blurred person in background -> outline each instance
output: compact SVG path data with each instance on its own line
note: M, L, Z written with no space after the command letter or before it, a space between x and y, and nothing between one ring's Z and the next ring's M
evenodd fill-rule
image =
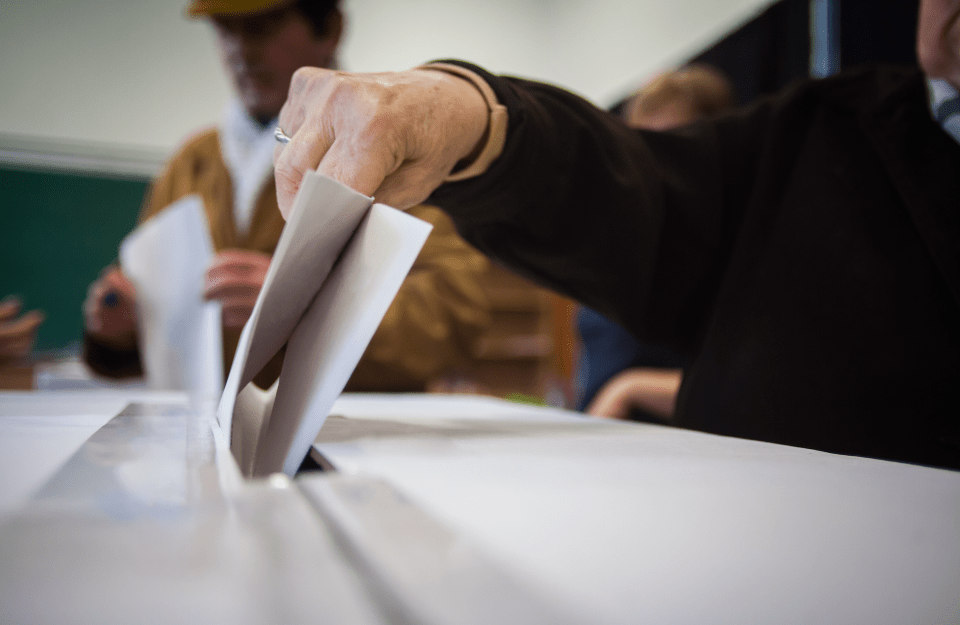
M673 415L686 359L668 348L639 342L625 329L589 307L583 306L577 311L576 328L581 343L576 372L579 393L578 408L596 416L667 423ZM628 98L622 105L622 117L629 127L658 131L679 127L723 112L735 104L733 85L722 72L710 66L693 64L662 74Z
M225 69L236 92L220 125L190 137L166 165L149 192L139 220L144 221L186 195L198 194L203 200L216 257L207 272L204 296L222 303L225 370L229 370L242 328L252 312L285 221L278 210L273 167L276 119L287 96L293 72L303 66L337 68L337 51L344 28L344 17L336 0L194 0L187 8L188 16L206 19L214 31ZM448 217L436 208L422 205L409 212L433 225L432 233L348 384L348 390L383 391L421 391L430 379L468 358L474 339L488 324L486 296L478 280L488 269L488 260L461 240ZM142 375L138 345L135 288L119 267L111 266L90 286L84 307L85 327L84 359L95 372L111 378ZM279 374L282 352L254 380L267 388Z

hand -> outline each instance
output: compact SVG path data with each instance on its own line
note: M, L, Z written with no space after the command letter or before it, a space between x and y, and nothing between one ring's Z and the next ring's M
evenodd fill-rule
M611 378L601 389L586 410L588 414L600 417L625 420L629 418L631 408L637 407L655 415L669 419L673 416L677 394L682 378L682 369L633 368L624 371Z
M422 202L438 187L457 163L475 152L486 132L489 114L486 104L476 87L464 79L436 70L411 70L397 73L353 74L314 68L301 68L293 76L289 96L280 113L279 126L293 139L285 146L278 146L275 152L275 169L280 210L287 217L305 172L315 170L383 203L403 209Z
M26 313L18 318L23 303L16 297L12 296L0 301L0 362L16 361L28 355L32 350L35 343L38 328L45 318L42 312L35 310Z
M224 327L235 329L242 328L249 318L266 276L271 259L269 255L254 251L232 249L224 251L217 255L205 276L204 291L204 298L221 301Z
M83 306L86 332L96 339L118 349L133 349L137 343L136 292L134 285L117 266L110 266L102 270L99 278L88 289L87 297Z

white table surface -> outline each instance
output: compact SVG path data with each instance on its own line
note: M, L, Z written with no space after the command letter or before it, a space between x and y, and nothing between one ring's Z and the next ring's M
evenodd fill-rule
M358 571L345 559L311 504L285 475L245 483L211 414L201 414L180 394L112 391L0 394L0 419L9 420L7 452L20 445L19 460L30 467L30 479L21 479L24 467L5 462L0 482L24 496L7 499L11 507L0 519L0 623L58 623L109 625L186 623L191 624L258 625L266 623L306 623L322 617L336 624L379 625L386 624Z
M586 622L621 623L960 623L960 473L832 454L655 426L612 424L557 411L492 402L485 411L481 399L356 396L343 398L333 412L356 421L395 420L438 428L438 437L385 436L316 445L340 472L384 478L427 511ZM557 426L510 435L451 434L451 427L491 420L552 421Z
M50 478L59 467L95 432L132 401L143 401L184 404L188 401L183 393L132 389L43 392L0 392L0 516L16 509Z
M346 395L333 406L340 439L316 446L343 476L380 481L396 489L451 536L474 549L574 623L960 623L960 473L824 453L659 427L597 421L555 409L534 408L485 398ZM330 553L299 498L260 482L249 484L230 496L227 507L190 503L176 525L158 517L129 523L117 518L90 526L43 512L38 525L22 514L0 527L6 561L0 562L1 596L22 598L25 584L37 594L17 603L21 616L40 604L51 618L84 610L82 622L119 623L144 615L187 622L260 622L281 597L292 598L301 614L335 598L314 599L302 581L322 578L298 552L298 543L314 554ZM105 422L131 400L173 404L184 399L136 391L47 393L0 393L0 504L14 513ZM46 566L33 569L30 546L46 543L60 547ZM340 608L375 623L353 589ZM95 602L105 580L121 580L109 609ZM191 578L217 592L200 597L183 595ZM87 565L70 565L81 554L92 559L96 575L78 575ZM343 581L351 575L340 563L328 575ZM195 608L193 619L178 610L178 601ZM80 548L112 553L100 559ZM148 497L149 480L134 487ZM270 544L288 554L275 559ZM187 562L191 577L176 574ZM52 580L49 587L28 580ZM241 602L227 610L225 600Z

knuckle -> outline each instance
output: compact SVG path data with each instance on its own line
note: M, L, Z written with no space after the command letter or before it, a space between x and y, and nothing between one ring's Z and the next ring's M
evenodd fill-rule
M358 86L352 77L341 72L336 72L331 75L329 82L328 89L331 99L335 100L339 100L343 98L352 98Z
M301 67L294 72L291 81L289 92L291 96L298 94L305 90L310 83L316 72L316 68L306 67Z

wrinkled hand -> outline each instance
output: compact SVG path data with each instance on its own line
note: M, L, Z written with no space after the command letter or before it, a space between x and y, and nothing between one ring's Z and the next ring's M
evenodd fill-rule
M231 249L219 253L205 275L204 298L221 301L224 327L235 329L242 328L249 318L266 276L271 259L269 255L254 251Z
M616 419L628 419L632 408L636 406L660 417L669 418L673 416L677 394L682 378L682 369L631 368L624 371L611 378L600 390L585 412L594 416Z
M353 74L314 68L302 68L294 74L288 98L279 116L280 127L293 139L285 146L278 146L275 153L275 168L280 211L287 217L305 172L315 170L383 203L403 209L422 202L438 187L457 163L475 152L487 130L488 108L478 90L466 80L440 71L419 69L395 73Z
M0 363L14 361L24 357L30 353L35 342L38 329L45 317L42 312L35 310L26 313L18 317L22 307L22 302L16 297L10 296L0 302Z
M117 266L109 266L102 271L99 278L89 288L83 307L86 332L98 340L119 349L132 349L137 344L136 291L132 283Z

